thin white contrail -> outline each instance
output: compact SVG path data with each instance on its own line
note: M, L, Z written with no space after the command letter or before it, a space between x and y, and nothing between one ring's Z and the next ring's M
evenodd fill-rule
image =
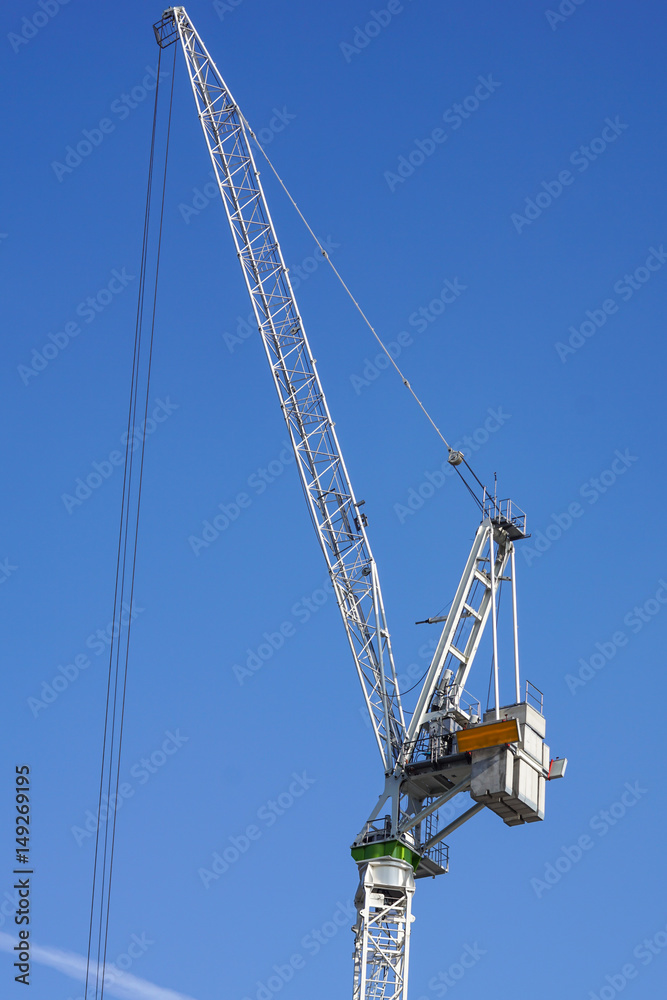
M168 989L114 968L108 971L104 989L105 993L116 997L120 1000L195 1000L190 996ZM30 950L32 961L49 966L74 979L85 982L86 974L86 959L80 955L54 948L30 944ZM12 953L18 941L9 934L0 931L0 950Z

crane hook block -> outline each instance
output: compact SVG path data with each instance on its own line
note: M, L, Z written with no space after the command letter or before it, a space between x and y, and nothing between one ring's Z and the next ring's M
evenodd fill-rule
M448 458L448 463L454 466L457 466L463 462L464 456L462 452L453 450L450 450Z

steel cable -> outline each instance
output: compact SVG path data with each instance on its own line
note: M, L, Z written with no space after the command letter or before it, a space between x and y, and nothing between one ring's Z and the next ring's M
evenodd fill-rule
M360 315L421 410L447 449L449 456L454 456L455 452L414 390L411 384L394 359L361 307L319 240L291 194L241 111L237 108L237 112L280 185L340 283ZM479 508L484 512L484 503L475 493L473 489L468 483L457 465L452 465ZM479 484L484 489L483 485L464 458L463 462Z
M143 475L147 416L155 323L155 316L174 82L173 69L164 159L159 230L155 266L150 338L146 371L139 395L142 338L149 259L149 239L158 114L161 53L159 53L150 149L133 354L116 566L105 714L89 924L84 1000L103 1000L104 990L116 824L116 809L120 779L120 768L129 657L129 646L136 566L139 519ZM134 443L136 439L137 417L142 403L144 412L141 452L137 472L134 463ZM122 618L125 590L129 590L129 613L124 635ZM101 837L101 816L105 782L107 803L103 835ZM133 472L137 479L136 498L133 494ZM125 653L121 680L121 648ZM93 943L94 928L97 941Z

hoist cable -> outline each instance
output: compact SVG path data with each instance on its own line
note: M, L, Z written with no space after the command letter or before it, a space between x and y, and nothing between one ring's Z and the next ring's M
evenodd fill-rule
M137 497L133 499L134 443L136 439L137 415L140 403L139 392L141 347L148 266L150 221L156 141L161 52L159 53L149 163L130 392L114 596L114 612L112 622L98 809L85 980L85 1000L92 988L91 961L95 948L95 998L103 999L115 838L116 806L110 823L111 803L117 804L120 775L120 767L136 561L139 517L143 471L146 426L155 317L160 244L164 207L167 161L174 80L173 72L166 144L160 222L156 262L148 363L142 392L145 396L141 455L139 463ZM124 638L122 634L122 613L126 588L130 591L130 609ZM107 805L102 846L100 842L101 813L106 775ZM125 648L125 658L119 709L119 682L121 667L121 641ZM130 579L127 584L128 550L128 545L131 553ZM96 950L93 940L93 927L97 932ZM115 783L111 784L115 762ZM133 544L128 543L133 533Z
M127 624L124 668L116 769L114 801L117 801L120 779L121 751L124 723L133 599L135 582L139 523L141 504L150 383L152 365L158 285L165 201L167 171L173 100L176 54L175 45L165 147L164 164L156 255L155 272L147 369L141 452L140 456L133 546L129 593L130 611ZM102 961L103 976L100 1000L103 1000L108 935L112 877L114 856L117 812L114 808L113 814L104 941L104 951Z
M331 260L328 253L319 240L262 146L254 133L245 117L237 107L238 114L266 161L274 175L325 259L365 323L377 341L404 384L447 449L450 456L454 455L455 451L446 439L397 363L380 337L334 264ZM468 489L476 503L483 512L484 505L467 482L457 465L454 465L455 470ZM463 462L483 489L484 487L464 458Z
M455 466L455 469L466 488L475 502L484 513L484 503L479 498L473 489L464 477L459 468ZM468 464L463 458L464 464L469 468Z
M99 910L96 968L96 998L100 973L102 977L102 991L104 982L102 935L105 911L108 907L109 888L108 887L107 862L109 855L109 813L111 801L111 788L115 750L118 757L116 746L116 716L118 701L118 687L120 660L122 613L125 593L128 544L134 464L133 457L128 458L130 442L135 441L142 336L147 260L142 258L140 273L139 301L140 305L139 321L139 335L137 351L137 375L134 381L134 390L131 396L130 418L128 424L128 439L126 447L127 477L127 493L128 501L125 507L125 519L123 527L123 552L120 576L120 595L119 600L120 610L117 641L115 643L112 629L111 657L115 656L113 703L110 731L111 735L111 746L109 755L107 785L107 807L105 819L102 877ZM148 190L150 199L152 193L152 170L154 163L151 159ZM150 230L150 210L148 220ZM147 243L144 249L147 255ZM105 909L105 896L107 904Z
M423 681L430 668L428 665L422 676L417 680L413 686L402 692L402 697L408 693L409 693ZM412 714L414 713L409 713Z
M139 285L139 292L135 330L131 385L129 402L119 531L109 661L102 757L98 803L98 821L96 827L95 845L88 942L84 994L84 1000L88 999L88 991L96 894L98 889L97 869L100 858L99 850L100 828L99 817L101 813L107 750L110 694L113 671L113 658L115 642L115 629L119 590L121 558L126 517L126 505L128 498L128 483L130 434L135 395L135 384L139 359L142 305L147 248L150 201L156 130L157 100L157 86L156 89L156 101L154 110L149 165ZM98 968L96 972L95 992L97 993Z
M465 458L463 456L463 462L479 485L484 490L486 489L484 485L478 477Z

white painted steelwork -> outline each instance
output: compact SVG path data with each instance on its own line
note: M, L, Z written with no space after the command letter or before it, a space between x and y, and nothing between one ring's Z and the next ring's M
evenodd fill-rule
M411 909L415 878L445 873L449 854L441 840L486 806L513 823L542 818L544 779L548 773L548 748L523 749L528 730L513 750L457 752L456 731L481 723L481 707L468 699L465 688L489 615L492 620L494 719L507 710L500 705L496 594L499 581L512 580L515 690L519 702L519 672L514 541L525 536L525 515L509 501L483 494L483 516L407 731L378 576L365 529L366 521L355 498L260 181L250 143L253 134L182 6L167 9L154 31L161 47L181 41L196 107L295 455L310 514L329 570L384 767L386 786L351 849L360 869L354 960L354 1000L407 1000ZM458 795L471 793L478 801L446 826L438 821L438 808ZM495 787L487 788L483 762L490 756ZM460 466L464 456L450 451L449 462ZM524 703L513 707L522 719L528 710ZM532 786L540 779L537 798Z
M386 773L391 773L399 754L405 730L391 645L376 566L349 478L263 191L250 145L249 127L183 7L168 9L156 29L159 44L170 44L178 34L185 57L198 114L260 332L290 436L309 509L328 566Z
M493 603L492 598L495 588L495 580L503 576L513 547L505 532L496 528L490 519L485 519L478 529L462 576L444 626L432 661L423 684L407 734L403 760L410 760L414 742L432 709L433 698L438 695L444 712L449 712L463 724L470 723L469 714L461 708L461 698ZM494 611L493 619L494 667L497 662L497 631ZM494 530L498 541L497 549L494 555ZM449 669L452 679L446 683L444 679ZM492 574L484 569L487 565L494 568ZM499 697L496 691L496 707L499 703Z
M361 871L360 885L355 898L358 914L355 933L353 1000L407 1000L407 982L409 958L410 927L413 919L411 905L415 887L412 864L388 857L367 864Z

